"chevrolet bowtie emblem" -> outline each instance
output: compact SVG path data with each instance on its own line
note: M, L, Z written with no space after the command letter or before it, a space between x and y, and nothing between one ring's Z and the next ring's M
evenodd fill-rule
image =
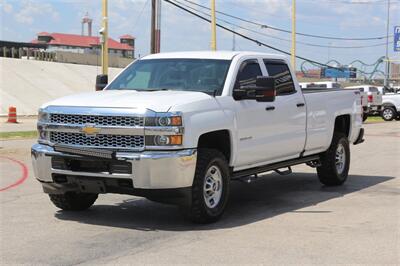
M100 132L100 128L95 127L94 123L92 126L92 124L89 124L85 125L85 126L81 128L81 132L85 133L85 135L90 136L94 136Z

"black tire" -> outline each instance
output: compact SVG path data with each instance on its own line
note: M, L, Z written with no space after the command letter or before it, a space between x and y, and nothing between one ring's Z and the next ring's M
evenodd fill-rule
M325 185L330 186L336 186L341 185L347 180L350 164L350 154L349 143L347 138L345 134L335 132L330 146L328 150L320 155L321 166L317 167L317 171L320 182ZM337 166L336 157L340 144L343 148L344 158L342 167Z
M49 194L50 199L55 206L63 210L68 211L80 211L85 210L92 206L96 200L98 196L98 194L88 193L82 193L68 192L64 194Z
M367 120L368 116L368 113L363 113L362 119L363 117L363 122Z
M192 222L199 223L211 223L217 221L222 215L228 201L230 188L229 187L229 169L227 161L222 153L213 149L199 149L198 153L196 169L192 189L192 197L190 206L189 206L184 209L186 217L190 219ZM222 181L218 183L218 187L221 188L221 195L219 200L215 206L211 207L207 206L205 191L207 176L207 171L216 169L220 171ZM207 203L210 204L211 200ZM222 182L222 188L220 186Z
M396 111L393 107L387 106L385 107L384 107L381 113L381 117L386 121L391 121L397 116L397 112Z

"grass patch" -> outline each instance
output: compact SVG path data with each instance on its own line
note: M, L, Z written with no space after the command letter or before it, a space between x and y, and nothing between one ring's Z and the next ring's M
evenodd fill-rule
M18 131L14 132L0 132L0 139L22 139L33 138L37 138L38 136L37 131Z
M383 122L385 121L381 118L383 117L377 116L369 116L366 121L367 122Z

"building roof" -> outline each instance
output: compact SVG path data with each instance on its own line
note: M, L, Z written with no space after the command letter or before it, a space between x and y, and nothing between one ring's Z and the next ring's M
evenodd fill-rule
M100 45L100 38L95 36L84 36L75 34L53 33L49 33L43 32L38 34L38 36L50 36L52 37L51 41L46 44L51 45L61 45L79 47L85 47L89 48L91 47ZM108 38L108 45L109 49L123 50L127 50L131 51L135 49L127 44L123 44L118 42L111 38ZM32 43L38 43L38 40L33 40Z
M120 36L119 39L133 39L131 40L135 39L135 37L131 35L127 34Z

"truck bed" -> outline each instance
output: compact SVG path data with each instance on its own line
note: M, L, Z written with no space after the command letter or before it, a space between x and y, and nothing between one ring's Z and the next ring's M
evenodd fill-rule
M356 90L332 89L302 89L307 107L307 124L306 128L307 132L307 138L305 148L305 155L309 155L326 150L329 146L331 142L335 123L335 117L336 117L342 114L357 114L349 117L351 126L349 128L361 128L362 124L362 120L361 115L362 113L360 91ZM358 130L355 132L349 132L349 142L353 141L357 138Z

